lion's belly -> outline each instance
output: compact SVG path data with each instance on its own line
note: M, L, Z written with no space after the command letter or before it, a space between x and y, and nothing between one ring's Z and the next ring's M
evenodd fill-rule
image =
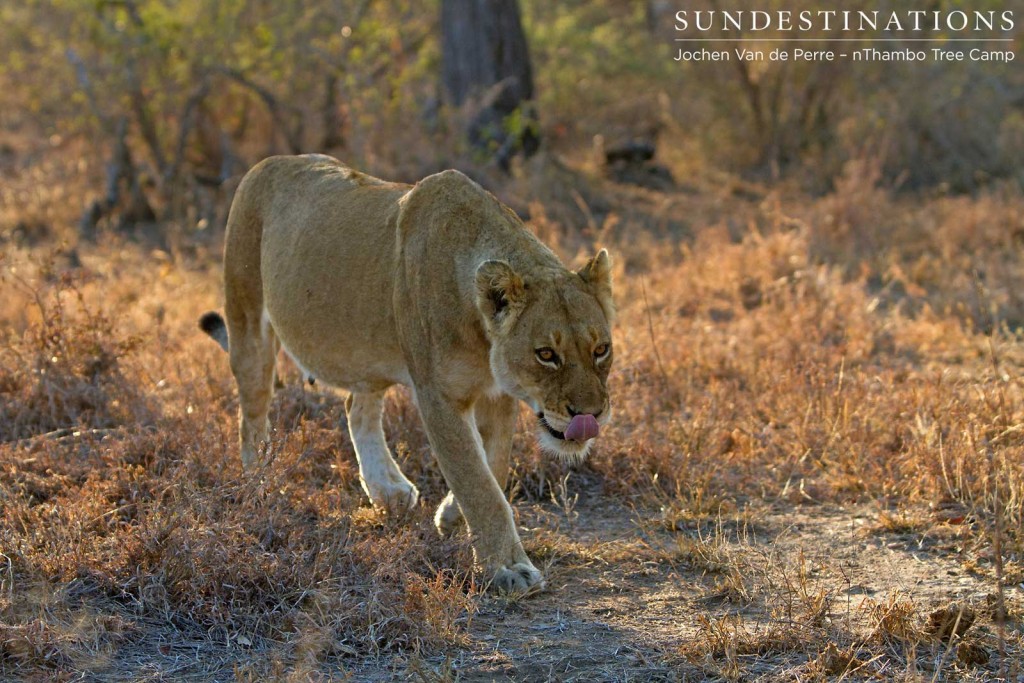
M312 355L303 353L302 347L297 351L282 339L282 346L307 377L313 378L319 383L355 392L371 392L380 391L394 384L411 384L408 371L403 360L390 354L384 355L349 348L347 353L333 353L327 356L320 354Z
M300 327L281 323L272 311L267 311L267 317L283 347L305 374L324 384L356 392L379 391L395 383L410 384L410 377L401 351L396 345L365 334L355 325L346 330L316 324Z
M383 215L399 194L389 192L387 197L374 198L374 206L365 206L366 200L340 193L331 197L340 205L328 211L304 212L304 206L270 220L264 227L261 263L264 307L270 323L285 349L308 374L326 384L356 391L378 390L395 383L409 383L409 374L398 342L392 299L394 272L394 224L384 218L365 222L353 219L349 203L362 204L362 213ZM339 218L322 218L323 213Z

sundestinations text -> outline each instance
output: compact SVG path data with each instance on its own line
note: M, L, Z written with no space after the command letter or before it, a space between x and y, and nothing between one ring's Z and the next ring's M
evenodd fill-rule
M890 32L951 31L955 32L1012 31L1015 27L1014 11L1010 10L969 11L909 10L900 12L872 10L804 10L797 12L789 10L694 10L680 10L675 13L675 30L687 31L693 26L699 31L733 31L752 32L773 30L782 32L793 31L831 31L856 32L884 30Z

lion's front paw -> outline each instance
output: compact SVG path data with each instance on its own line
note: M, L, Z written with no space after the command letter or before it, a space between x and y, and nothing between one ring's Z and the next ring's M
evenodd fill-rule
M391 511L402 512L408 511L416 506L419 494L418 489L411 483L406 480L402 481L370 484L364 482L364 489L374 505Z
M542 574L530 562L521 562L508 566L502 566L497 569L489 585L490 590L500 593L530 593L538 591L544 588L544 582Z

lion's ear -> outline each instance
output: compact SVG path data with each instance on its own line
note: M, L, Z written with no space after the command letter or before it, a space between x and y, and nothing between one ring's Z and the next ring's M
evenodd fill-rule
M576 273L589 287L594 294L610 322L614 316L614 302L612 292L612 269L610 257L606 249L601 249L591 260Z
M484 318L489 330L500 330L512 321L522 309L525 304L525 287L522 279L507 262L499 260L488 260L479 265L476 272L477 306Z

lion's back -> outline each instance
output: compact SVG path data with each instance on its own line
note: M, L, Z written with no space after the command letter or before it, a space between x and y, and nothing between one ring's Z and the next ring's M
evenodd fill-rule
M332 384L343 384L341 357L359 348L377 349L388 356L387 342L394 337L391 297L395 265L394 250L398 201L410 187L384 181L351 169L333 158L322 155L305 155L296 157L272 157L253 167L240 185L232 208L225 262L225 278L232 277L259 298L277 334L290 352L317 376Z
M395 220L399 199L409 190L409 186L387 182L355 170L327 155L311 155L270 157L250 170L238 191L247 193L242 202L259 214L264 269L276 262L302 262L303 266L320 262L345 267L336 260L348 255L366 258L393 248Z

